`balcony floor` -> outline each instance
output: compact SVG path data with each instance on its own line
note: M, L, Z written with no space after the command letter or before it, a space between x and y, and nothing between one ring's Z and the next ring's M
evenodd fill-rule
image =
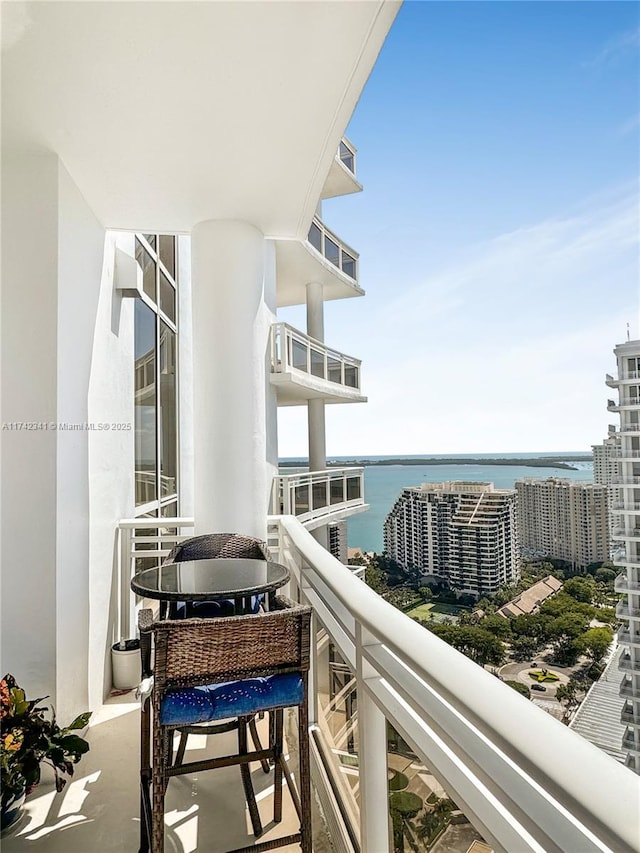
M52 776L46 776L29 798L19 821L2 834L2 853L23 853L29 851L48 853L119 853L139 850L138 790L139 730L139 705L132 692L121 697L113 697L95 714L87 736L92 748L76 768L76 774L60 794L56 794ZM242 786L239 767L230 767L173 778L168 786L165 813L165 853L216 853L255 843ZM264 828L260 841L296 832L299 824L287 789L283 793L283 820L279 825L272 822L273 774L265 775L258 764L252 764L252 779ZM203 756L235 751L236 740L234 732L223 735L189 737L188 760L196 760ZM319 838L314 837L314 852L332 850L328 837L321 833ZM300 851L298 844L281 848L285 851ZM313 814L314 830L321 825L318 815ZM264 744L268 738L265 727L260 733Z

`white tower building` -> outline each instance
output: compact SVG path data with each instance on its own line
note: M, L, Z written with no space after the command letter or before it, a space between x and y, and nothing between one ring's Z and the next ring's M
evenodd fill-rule
M501 585L512 583L519 578L519 559L516 516L516 496L514 490L496 490L492 483L453 482L425 483L418 487L404 489L385 521L384 530L385 553L403 567L415 566L427 577L444 581L456 590L478 597L496 592Z
M620 414L619 440L620 444L619 475L613 486L618 496L611 504L614 517L613 540L619 547L614 552L614 562L621 571L615 582L615 590L623 595L615 613L627 623L619 630L618 639L624 648L619 665L624 674L619 693L627 699L622 711L622 721L627 725L622 744L627 753L627 765L640 775L640 341L636 340L617 345L614 351L617 361L617 377L606 375L607 386L618 390L618 400L608 400L608 410Z

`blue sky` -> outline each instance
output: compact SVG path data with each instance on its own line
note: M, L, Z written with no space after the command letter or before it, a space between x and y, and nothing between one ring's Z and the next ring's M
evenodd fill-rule
M632 338L640 338L638 318L639 7L631 2L411 2L402 6L346 132L358 149L358 174L365 192L324 202L323 221L360 253L360 282L367 296L325 305L326 343L363 360L363 385L369 404L327 407L327 455L588 450L618 418L606 410L605 372L614 372L613 345L624 340L628 322ZM306 409L279 410L280 455L306 455ZM304 329L304 308L281 312L283 318Z

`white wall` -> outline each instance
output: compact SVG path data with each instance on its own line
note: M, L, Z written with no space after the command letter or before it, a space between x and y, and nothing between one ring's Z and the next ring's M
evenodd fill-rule
M56 359L57 333L57 205L58 161L53 155L11 156L2 153L2 422L48 422L57 420L57 382ZM31 695L55 695L56 679L56 433L52 431L1 431L2 452L2 609L1 670L12 673Z
M98 706L110 688L111 680L110 646L117 641L118 585L117 569L118 557L116 526L120 518L132 516L134 505L134 399L133 300L122 298L114 288L114 252L118 238L112 233L106 234L88 390L88 415L92 422L131 425L131 430L111 429L105 432L91 432L89 438L89 498L90 510L89 549L89 661L89 698L91 707Z
M178 236L178 420L179 452L179 515L193 517L195 512L194 481L194 442L193 419L193 331L191 277L191 241L189 236Z
M89 659L89 443L92 433L86 429L60 429L60 424L84 425L91 422L87 397L105 233L57 158L51 154L5 155L3 159L2 358L2 404L4 420L47 425L47 429L2 431L2 670L12 672L32 696L49 694L61 721L87 708Z

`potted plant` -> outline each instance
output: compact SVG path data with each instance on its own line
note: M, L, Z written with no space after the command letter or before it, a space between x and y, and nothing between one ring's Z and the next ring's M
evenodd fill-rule
M65 786L68 777L73 776L74 766L89 749L89 744L75 732L87 726L91 712L84 713L75 718L69 726L62 728L57 724L54 711L40 704L46 697L34 700L27 700L23 689L19 687L12 675L8 674L0 681L0 758L2 789L2 829L17 819L25 797L33 790L40 780L42 762L53 768L56 789L59 793Z

